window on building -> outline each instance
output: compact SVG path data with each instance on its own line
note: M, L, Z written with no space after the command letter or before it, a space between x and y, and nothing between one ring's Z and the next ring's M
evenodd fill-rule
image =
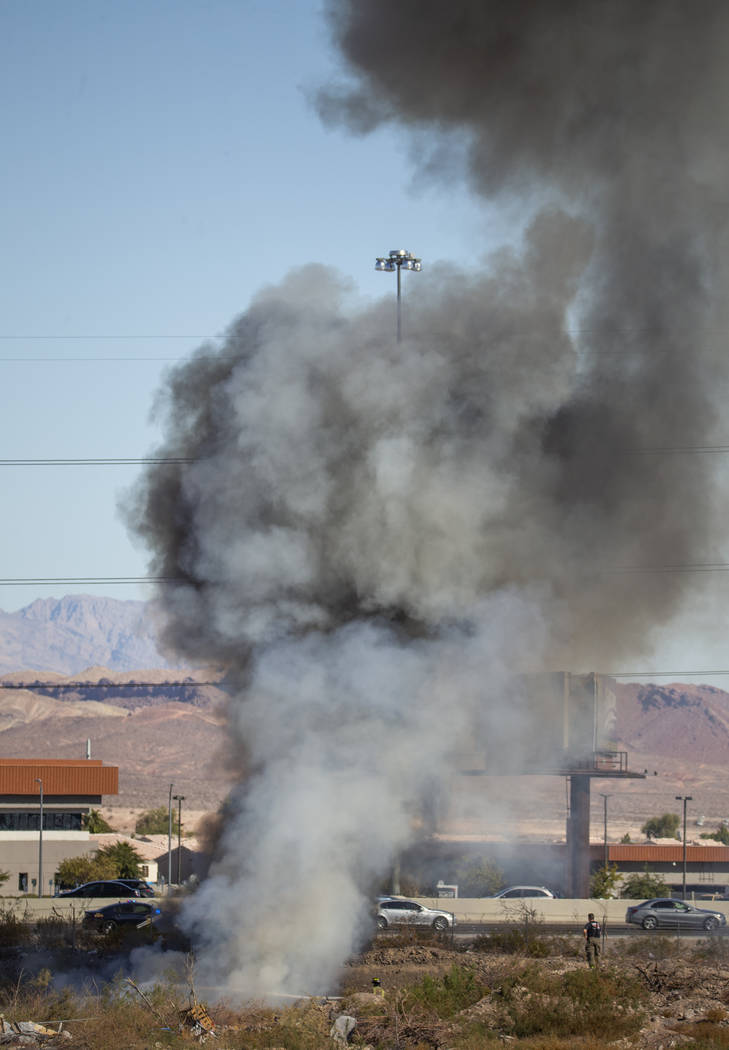
M12 810L0 812L0 831L38 831L39 825L39 811L20 811ZM82 816L81 812L45 810L43 824L44 830L62 830L71 831L82 830Z
M27 892L28 888L28 872L20 872L18 875L18 891L22 893Z

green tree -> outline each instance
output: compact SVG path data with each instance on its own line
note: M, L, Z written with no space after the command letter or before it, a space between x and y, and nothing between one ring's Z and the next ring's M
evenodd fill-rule
M505 884L503 871L495 864L482 855L461 864L457 870L457 883L459 887L459 895L467 897L479 897L490 896L502 889Z
M114 844L98 849L96 856L97 862L104 863L108 862L114 867L114 874L110 877L133 878L138 877L142 858L136 850L127 842L120 841Z
M8 881L10 877L10 873L6 871L0 871L0 885Z
M622 889L622 897L632 899L647 899L668 896L670 892L668 885L657 875L648 871L647 864L643 872L631 875L624 881Z
M119 874L112 860L107 857L98 858L98 853L93 856L84 855L76 857L67 858L60 863L55 875L55 882L64 887L69 888L99 879L112 879Z
M678 814L669 813L665 813L658 817L651 818L641 827L641 832L650 839L663 838L679 838L678 830L680 823L680 818Z
M627 831L622 837L620 840L621 844L630 844L632 841L630 834Z
M161 807L143 812L137 819L135 826L135 832L140 835L163 834L167 834L169 829L169 812L167 808ZM177 817L173 810L172 819L172 828L173 834L177 835L178 825Z
M92 809L82 817L82 827L92 834L98 834L111 832L115 831L102 816L98 810Z
M620 881L620 876L618 873L617 863L612 865L608 864L597 869L592 875L590 885L590 897L596 899L613 899L617 897L616 889L617 885Z
M729 828L724 825L719 825L714 833L703 833L699 836L703 839L712 839L725 845L729 845Z

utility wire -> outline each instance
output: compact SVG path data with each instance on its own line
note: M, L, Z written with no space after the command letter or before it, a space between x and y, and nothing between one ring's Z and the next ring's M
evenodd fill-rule
M21 585L62 583L67 584L124 584L178 582L188 578L184 576L118 577L111 576L97 577L70 577L12 578L0 578L0 585ZM667 566L626 567L603 570L599 575L660 574L729 572L729 563L708 563Z
M186 577L53 577L55 578L46 577L42 578L0 578L0 585L14 586L33 585L41 584L45 585L58 584L102 584L106 585L117 584L140 584L181 581Z
M199 457L115 457L43 458L14 458L0 459L0 466L59 466L106 465L161 464L165 463L182 464L198 462ZM729 453L729 445L719 445L715 446L684 446L631 449L624 450L624 454L632 455L667 454L700 454Z
M70 458L4 459L0 459L0 466L68 466L91 465L122 465L145 464L184 464L198 461L193 457L122 457L118 458Z

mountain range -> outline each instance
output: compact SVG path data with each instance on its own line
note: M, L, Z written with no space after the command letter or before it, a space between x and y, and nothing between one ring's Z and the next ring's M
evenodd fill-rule
M141 809L164 804L171 781L186 796L186 806L202 811L216 810L240 769L242 758L231 750L226 730L228 697L220 671L194 670L161 653L155 617L148 603L82 595L36 601L14 614L0 613L0 757L83 757L89 739L93 756L120 767L120 794L115 804ZM599 822L602 790L610 793L611 819L639 820L678 808L677 795L691 795L694 814L706 815L707 828L729 816L729 786L725 780L729 752L729 692L708 685L612 683L617 700L616 734L619 748L628 752L630 768L645 775L638 780L594 782L592 806ZM564 786L559 778L522 777L518 793L525 798L534 786L533 814L558 812L564 800ZM498 778L487 778L489 792Z
M14 613L0 612L0 673L23 669L73 674L93 665L100 665L116 671L127 671L142 668L181 668L186 664L162 652L158 638L159 622L152 605L148 602L129 600L124 601L89 595L72 595L61 598L39 599Z

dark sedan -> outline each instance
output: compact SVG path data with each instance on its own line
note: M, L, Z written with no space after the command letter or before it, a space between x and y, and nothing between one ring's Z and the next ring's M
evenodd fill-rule
M111 904L98 909L91 910L86 912L83 921L83 926L107 934L119 928L130 929L138 929L151 925L160 913L160 909L155 905L135 899Z
M726 924L726 916L720 911L698 908L691 904L680 900L669 898L660 898L647 901L627 908L625 922L639 925L649 931L657 928L690 929L702 929L708 932Z
M69 890L60 892L58 896L63 898L72 897L95 898L112 897L119 898L138 897L142 896L140 890L118 880L99 880L81 885Z

